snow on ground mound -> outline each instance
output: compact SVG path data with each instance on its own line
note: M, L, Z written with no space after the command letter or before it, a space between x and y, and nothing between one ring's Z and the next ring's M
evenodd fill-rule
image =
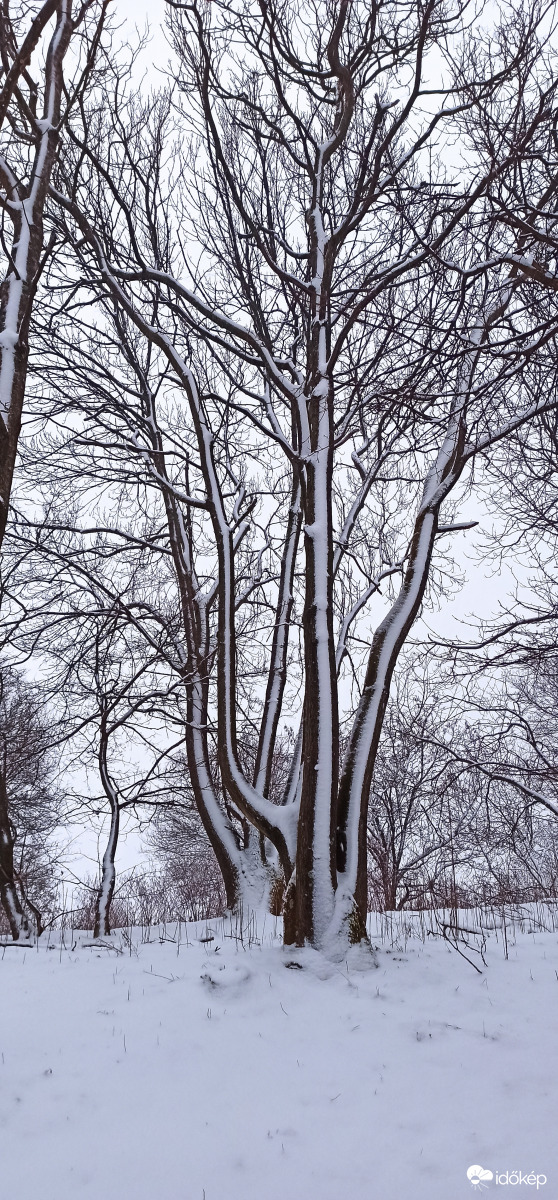
M518 1196L536 1192L554 1200L558 1197L558 1159L555 1130L557 1088L558 935L552 910L528 910L521 920L493 914L460 914L463 934L456 950L449 916L377 918L371 935L378 951L333 964L312 951L284 952L272 919L251 920L240 941L238 928L221 922L155 931L134 931L95 943L88 936L65 937L65 946L44 936L38 948L5 948L0 964L0 1127L1 1195L17 1200L241 1200L453 1200L512 1185Z

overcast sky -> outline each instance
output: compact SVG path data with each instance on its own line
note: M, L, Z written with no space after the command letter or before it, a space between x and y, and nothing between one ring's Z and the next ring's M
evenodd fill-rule
M155 68L165 69L169 56L169 49L162 26L164 21L165 5L164 0L132 0L116 0L113 9L113 17L118 23L123 22L122 36L133 42L136 28L142 33L148 25L151 33L149 45L142 57L142 64L146 69Z

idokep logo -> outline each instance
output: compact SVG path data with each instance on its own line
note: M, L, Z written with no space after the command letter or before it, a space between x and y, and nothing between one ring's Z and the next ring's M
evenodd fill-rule
M516 1170L495 1173L477 1164L469 1167L467 1171L467 1177L475 1190L487 1189L489 1183L494 1180L496 1185L509 1186L515 1186L520 1185L535 1186L537 1190L546 1184L548 1178L543 1174L537 1174L533 1172L525 1173Z
M493 1179L493 1175L492 1171L485 1169L479 1165L471 1165L467 1171L467 1177L475 1189L487 1188L487 1183Z

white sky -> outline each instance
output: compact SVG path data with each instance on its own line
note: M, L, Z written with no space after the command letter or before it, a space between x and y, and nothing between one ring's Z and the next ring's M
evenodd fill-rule
M143 55L143 60L142 64L146 70L161 68L165 69L169 56L169 49L162 26L163 26L166 5L163 0L126 0L115 0L113 7L113 20L118 23L122 22L123 26L121 36L133 42L136 30L143 34L145 28L149 25L150 35L150 42Z

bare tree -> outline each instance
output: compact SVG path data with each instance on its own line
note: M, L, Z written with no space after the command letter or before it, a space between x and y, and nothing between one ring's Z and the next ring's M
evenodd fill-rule
M73 11L72 0L47 0L42 5L23 4L23 14L11 15L7 4L3 6L0 21L0 54L2 86L0 93L0 179L2 218L1 246L5 262L0 290L0 546L5 531L22 417L28 366L30 318L40 276L54 243L52 237L45 242L45 206L59 147L61 129L72 107L83 95L92 71L108 0L88 0ZM70 45L75 50L72 82L64 81L64 67ZM54 25L48 44L45 61L41 62L42 41L52 20ZM7 222L12 231L7 235Z
M556 566L558 521L556 479L556 413L548 413L504 443L491 461L485 464L479 482L484 492L494 496L490 511L497 524L484 533L480 553L489 554L496 568L513 563L514 590L507 600L500 600L498 611L474 622L473 639L440 643L439 654L452 662L453 675L462 697L462 706L477 727L477 744L468 748L497 795L509 797L512 827L516 826L518 805L526 815L535 808L548 820L550 830L557 815L555 717L558 702L556 626L557 611ZM467 748L453 747L465 762ZM547 238L552 241L552 226Z
M478 673L465 688L462 674L456 682L451 670L437 671L435 688L420 657L403 663L388 707L372 783L368 831L370 862L369 888L374 907L450 907L481 903L502 903L554 897L556 888L556 816L558 812L556 792L555 681L551 672L529 677L525 669L506 672L503 678L479 681Z
M124 72L110 95L81 110L51 189L60 232L75 257L58 256L47 277L56 301L42 327L44 411L66 422L64 462L77 458L98 481L108 460L122 490L116 518L91 528L113 547L133 537L132 495L157 495L142 544L171 560L180 613L174 665L185 687L187 760L198 809L233 901L256 862L239 847L229 813L240 813L274 852L287 880L285 940L322 946L365 935L368 798L393 671L431 583L442 587L447 555L436 541L469 524L454 517L471 465L556 403L552 346L557 317L552 279L538 253L553 215L558 180L553 135L556 83L539 31L544 14L536 7L508 14L489 32L465 30L464 16L400 3L392 8L347 3L302 9L276 4L230 6L216 1L209 6L171 4L170 32L178 59L176 87L145 103L123 96ZM289 776L279 805L271 796L276 746L288 704L298 728ZM256 733L258 746L251 774L241 753L244 725ZM371 637L369 614L384 585L388 609ZM463 162L454 162L448 144L458 131L465 149ZM209 747L215 735L221 782L215 781ZM425 80L435 62L442 78L434 89ZM86 414L86 431L75 432L77 411Z
M40 909L41 891L48 892L49 883L44 874L52 873L55 854L48 855L48 842L60 821L63 796L56 784L56 764L53 748L56 737L49 714L45 710L44 697L5 663L0 670L0 899L14 940L29 935L31 931L41 932L42 920Z
M447 731L447 741L465 753L470 739L467 728L447 691L433 687L427 675L420 675L419 664L406 662L396 678L394 692L389 703L372 781L368 821L369 885L377 906L385 909L416 908L435 903L446 892L468 877L471 860L478 858L480 840L478 810L484 811L487 783L466 761L458 762L435 737L441 724Z
M201 826L187 772L187 765L184 761L174 803L158 810L148 831L149 844L159 871L158 879L164 890L172 915L176 918L195 920L207 919L221 914L226 906L221 874L210 843Z
M87 774L87 787L69 795L64 819L75 824L96 822L108 812L109 828L101 858L93 919L94 937L111 933L111 907L116 881L116 857L122 816L132 817L138 825L149 825L154 810L175 806L184 790L183 738L184 714L163 654L151 639L139 637L134 623L100 578L82 571L72 579L72 550L66 541L65 547L52 548L46 564L36 552L31 563L32 582L26 573L21 587L32 608L31 616L10 639L12 647L28 655L40 645L44 686L64 714L60 742L64 744L67 774ZM36 591L40 592L42 603L33 607ZM57 607L57 622L52 621L52 607ZM6 562L9 562L10 538L8 534Z
M93 931L94 937L107 936L111 931L111 908L116 882L115 862L122 814L156 806L163 801L167 805L172 803L168 758L176 746L170 745L168 737L157 740L155 726L161 724L161 711L168 700L167 688L158 685L149 669L154 664L134 655L128 639L123 638L118 619L110 617L94 630L94 645L89 659L90 667L89 691L94 703L94 745L100 783L110 814L109 831L101 862L100 882L96 893ZM82 709L85 678L89 673L83 664L79 672ZM82 647L82 664L88 662L87 649ZM180 730L177 743L183 742ZM123 757L125 763L123 780L122 775Z

